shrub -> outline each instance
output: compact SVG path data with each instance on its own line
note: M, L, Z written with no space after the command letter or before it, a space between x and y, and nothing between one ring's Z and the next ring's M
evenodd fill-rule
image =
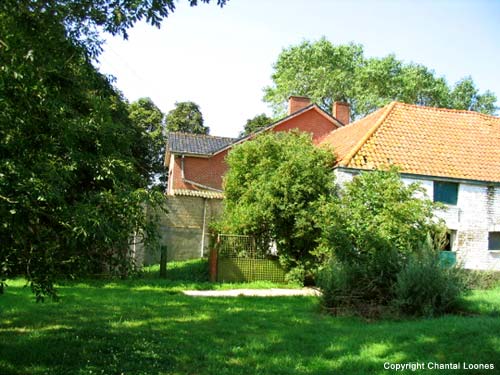
M443 267L439 261L439 252L427 243L424 247L422 252L414 254L410 257L406 267L402 269L397 276L397 280L394 286L394 299L393 304L402 314L417 316L435 316L450 312L457 308L460 297L468 290L468 286L466 274L464 270L456 266L448 267Z
M333 275L327 277L338 287L340 280L336 272L349 273L344 278L350 281L346 287L350 295L354 295L366 304L375 304L388 305L393 298L394 286L397 274L404 268L410 255L415 251L418 244L423 243L429 233L444 233L444 226L434 220L433 210L435 206L429 199L422 199L418 196L424 193L419 184L404 185L396 169L388 171L376 171L363 173L355 177L352 182L346 184L339 197L332 203L325 204L322 209L322 221L323 246L330 248L336 261L324 271Z
M322 302L324 306L331 308L337 308L341 306L350 306L356 303L354 301L359 299L359 294L356 292L361 289L360 286L362 279L359 268L355 265L344 264L332 259L327 266L319 273L318 284L322 291Z
M500 271L490 271L470 270L466 270L467 275L469 287L472 289L492 289L500 285Z
M334 188L334 176L332 170L334 159L332 151L315 147L309 134L294 132L270 132L258 136L254 139L234 147L227 157L229 169L224 179L225 189L224 214L222 220L216 226L221 232L250 235L254 236L259 243L266 245L275 242L281 263L290 274L286 280L304 280L313 276L314 270L322 260L323 255L317 248L317 239L321 237L321 231L318 224L318 205L332 199Z

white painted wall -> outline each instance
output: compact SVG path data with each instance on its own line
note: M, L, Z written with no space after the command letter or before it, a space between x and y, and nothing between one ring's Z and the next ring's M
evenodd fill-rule
M450 230L456 230L456 235L452 250L457 252L457 259L462 262L464 267L469 269L500 270L500 252L488 251L488 232L493 231L500 231L500 186L479 185L467 183L459 183L457 206L447 206L447 210L436 211L436 216L443 219ZM406 185L415 182L420 183L426 191L429 198L433 198L433 181L429 179L419 179L404 177L403 180ZM341 186L352 179L356 172L336 169L335 172L337 184Z

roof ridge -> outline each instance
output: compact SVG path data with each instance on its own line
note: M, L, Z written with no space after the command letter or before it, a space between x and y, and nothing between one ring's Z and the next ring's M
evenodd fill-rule
M407 107L412 107L412 108L432 110L443 112L460 113L467 114L478 115L482 117L491 118L498 120L500 120L500 117L483 113L477 111L457 109L447 108L441 107L437 107L422 105L407 103L396 101L393 103Z
M374 116L374 115L383 110L385 110L388 105L392 103L391 101L391 103L387 104L384 106L379 108L365 116L343 126L333 131L335 131L336 132L341 130L342 129L348 129L359 124L360 121L363 121L370 117Z
M205 134L201 134L185 132L175 131L168 131L167 134L171 134L182 135L198 137L203 138L212 138L227 139L236 140L240 138L220 136Z
M387 105L383 114L375 123L372 127L357 143L342 160L342 165L348 165L352 159L370 137L378 130L381 125L392 111L398 102L394 101Z
M238 138L236 138L232 144L223 147L215 151L214 151L213 155L223 151L228 148L240 143L267 131L275 127L283 122L300 115L312 109L317 109L322 116L328 117L328 120L333 124L338 124L343 125L340 121L321 108L320 106L315 103L312 103L302 108L264 127L260 128L253 132L245 136ZM340 126L337 128L340 129L345 126Z

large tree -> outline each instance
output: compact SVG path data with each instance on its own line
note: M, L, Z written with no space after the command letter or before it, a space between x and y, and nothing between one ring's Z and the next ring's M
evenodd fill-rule
M220 224L222 230L231 233L254 235L263 243L276 242L281 261L294 277L302 279L319 265L320 255L315 251L320 232L316 220L319 201L324 203L332 198L334 176L332 170L334 159L333 152L313 146L310 135L296 132L269 132L258 136L254 140L237 145L228 155L227 160L229 168L224 180L225 192L225 200L223 220Z
M209 127L204 126L204 120L199 106L195 103L191 101L184 102L175 102L175 108L168 113L166 117L166 127L167 131L173 131L198 134L209 134Z
M250 119L248 119L246 123L242 132L240 132L239 136L242 137L246 136L259 130L269 125L273 122L273 119L269 117L264 113L262 113Z
M45 1L23 0L3 0L0 4L0 236L2 247L0 253L0 293L6 277L24 274L38 298L54 294L53 283L58 275L71 275L93 272L118 272L124 276L132 265L129 250L131 233L147 233L149 239L154 239L154 229L144 212L144 203L159 204L159 195L147 190L147 180L142 167L146 163L136 144L137 136L144 133L140 126L130 120L127 103L111 84L109 79L98 72L91 61L99 55L101 42L97 32L99 27L114 34L123 34L139 20L144 18L155 26L175 8L170 0L123 2L118 3L110 0L57 0Z
M488 90L481 95L470 78L458 82L454 88L450 88L444 78L436 76L433 71L422 65L411 63L407 65L392 55L381 58L366 58L362 46L358 44L334 45L324 38L315 42L306 41L300 44L283 49L274 65L273 84L265 88L264 100L271 105L275 115L279 116L285 114L287 98L291 95L301 95L308 96L325 110L330 111L333 101L344 101L350 103L353 119L361 117L394 100L422 105L474 110L490 114L495 112L496 96Z
M466 77L456 83L451 92L451 107L454 108L481 112L490 114L495 113L496 109L495 104L496 100L496 96L490 91L480 94L476 86L471 77Z
M166 138L164 128L164 114L155 104L150 98L141 98L129 105L129 116L132 122L136 125L139 132L135 144L138 155L143 162L140 166L141 171L147 182L149 187L158 187L164 190L165 180L164 159L166 143Z

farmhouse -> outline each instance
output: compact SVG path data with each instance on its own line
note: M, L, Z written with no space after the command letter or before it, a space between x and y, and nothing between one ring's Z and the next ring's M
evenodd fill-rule
M500 118L472 112L419 106L394 102L349 125L349 106L345 103L334 103L331 116L304 97L290 97L288 116L259 131L284 131L295 129L311 133L315 144L319 146L333 146L337 156L335 171L338 184L344 184L362 171L387 168L392 165L398 166L406 183L420 182L427 192L428 197L445 205L446 209L435 213L444 219L449 230L447 250L469 269L500 269ZM227 169L224 158L232 147L255 136L258 132L245 138L237 139L176 133L170 133L165 162L169 166L168 203L170 213L164 221L165 241L171 250L171 257L180 259L205 254L208 244L208 223L220 214L223 195L222 178Z
M350 180L361 171L385 168L391 165L399 166L404 182L420 182L427 192L429 198L443 203L447 209L435 213L444 219L449 230L449 242L447 250L454 252L467 269L500 269L500 118L473 112L419 106L393 102L362 119L332 132L320 144L334 147L338 158L335 173L340 184Z

